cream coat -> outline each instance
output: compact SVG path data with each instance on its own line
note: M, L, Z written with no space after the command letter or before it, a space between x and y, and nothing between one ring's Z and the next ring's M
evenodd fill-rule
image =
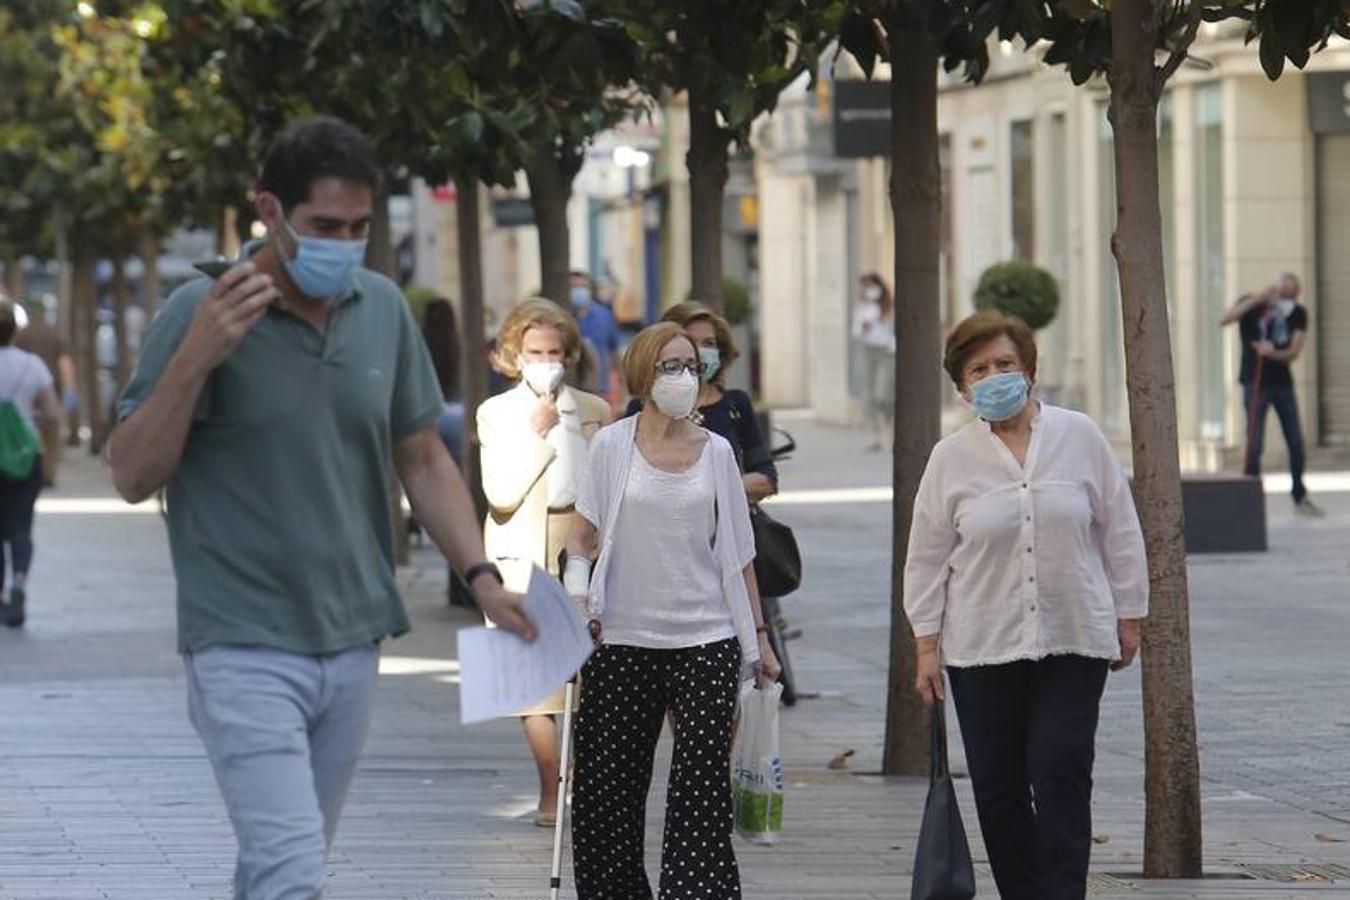
M501 569L507 590L525 592L533 565L557 575L556 548L561 548L567 534L550 534L550 518L554 518L554 531L559 530L559 517L549 515L550 479L565 478L574 486L586 461L584 453L573 454L569 471L562 471L556 448L531 428L530 418L538 397L523 383L480 404L477 415L483 487L490 508L485 527L485 552ZM556 399L561 422L556 426L587 442L610 418L609 404L600 397L564 386Z

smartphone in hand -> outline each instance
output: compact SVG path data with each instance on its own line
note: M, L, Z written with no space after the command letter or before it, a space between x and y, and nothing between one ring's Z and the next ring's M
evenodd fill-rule
M214 259L195 263L194 262L193 267L207 276L212 279L217 279L227 271L233 264L225 259Z

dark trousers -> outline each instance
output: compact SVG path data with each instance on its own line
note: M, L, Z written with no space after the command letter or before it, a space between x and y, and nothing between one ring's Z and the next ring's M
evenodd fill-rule
M1243 388L1244 408L1247 418L1247 446L1244 470L1247 475L1255 477L1260 475L1260 459L1264 444L1264 434L1268 408L1274 408L1288 449L1289 463L1293 485L1292 494L1296 503L1307 494L1303 481L1305 466L1305 449L1300 424L1297 400L1293 387L1275 387L1246 384Z
M740 900L739 873L731 842L733 818L730 784L730 758L733 716L737 700L741 650L735 638L711 644L674 650L658 650L608 644L598 649L583 669L581 706L576 725L576 756L572 828L578 900L650 900L652 893L644 865L645 815L657 743L667 711L673 712L674 750L668 790L659 893L661 900Z
M984 841L1002 900L1082 900L1085 896L1091 844L1091 788L1099 705L1107 674L1108 662L1074 655L996 665L948 669Z
M26 574L30 568L33 555L33 544L31 536L35 505L43 484L43 472L42 461L40 457L34 461L33 470L28 477L20 480L13 480L0 475L0 589L5 585L5 550L7 545L11 561L11 571L17 574Z

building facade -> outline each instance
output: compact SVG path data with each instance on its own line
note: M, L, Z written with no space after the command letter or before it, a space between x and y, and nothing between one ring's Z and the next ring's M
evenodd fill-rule
M1241 37L1209 30L1169 86L1159 114L1160 195L1183 466L1210 470L1234 463L1244 439L1236 329L1220 330L1218 317L1242 292L1262 289L1287 270L1300 275L1312 322L1308 348L1296 365L1305 435L1311 447L1350 443L1350 257L1341 247L1350 246L1350 49L1335 46L1315 56L1306 73L1289 70L1272 84ZM1104 82L1074 88L1063 70L1042 65L1036 53L997 47L989 75L979 87L944 79L939 101L943 190L943 320L948 326L974 309L971 297L982 270L1004 259L1028 259L1049 270L1061 285L1061 313L1040 335L1042 390L1049 400L1086 410L1121 444L1129 439L1119 289L1110 243L1115 221L1114 158ZM765 274L766 396L773 402L811 406L820 418L848 422L858 415L850 395L848 321L859 271L891 272L893 228L886 194L889 175L886 159L839 159L832 151L827 89L813 98L803 92L774 119L761 124L759 163ZM801 357L804 365L774 378L773 354Z

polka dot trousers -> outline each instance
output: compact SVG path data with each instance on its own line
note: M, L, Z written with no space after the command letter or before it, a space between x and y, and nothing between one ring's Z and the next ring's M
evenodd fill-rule
M731 842L733 818L730 784L730 753L740 665L740 647L734 638L706 645L666 651L617 645L601 646L583 669L584 689L576 726L576 761L573 806L574 869L579 900L650 900L652 894L644 864L645 810L653 772L655 749L667 711L672 713L675 743L669 783L659 891L662 900L740 900L740 878Z

